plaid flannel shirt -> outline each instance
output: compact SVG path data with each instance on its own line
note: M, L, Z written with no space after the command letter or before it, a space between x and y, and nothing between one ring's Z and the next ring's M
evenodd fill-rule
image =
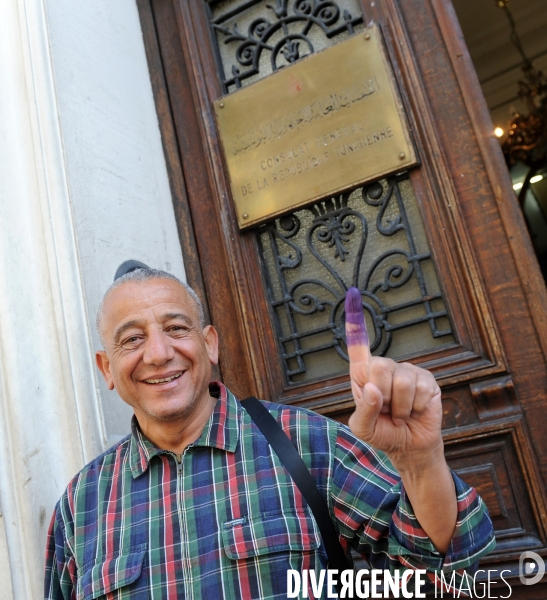
M133 417L131 434L86 466L71 482L54 510L47 542L45 592L46 600L133 599L175 600L272 599L287 598L287 569L326 569L327 560L317 526L298 489L263 436L236 399L221 383L216 389L219 400L199 439L186 449L179 463L174 453L159 449L142 435ZM419 525L396 472L386 457L354 437L346 426L306 410L273 403L265 403L299 451L327 502L342 544L349 553L351 547L364 555L374 569L416 568L449 572L469 567L494 547L493 529L484 505L474 490L454 476L458 500L457 526L446 557L439 554Z

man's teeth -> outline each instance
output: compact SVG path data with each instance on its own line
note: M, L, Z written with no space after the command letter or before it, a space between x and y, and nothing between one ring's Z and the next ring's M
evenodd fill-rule
M153 384L164 383L169 382L181 376L182 372L179 373L172 376L160 379L153 379L145 380L146 383Z

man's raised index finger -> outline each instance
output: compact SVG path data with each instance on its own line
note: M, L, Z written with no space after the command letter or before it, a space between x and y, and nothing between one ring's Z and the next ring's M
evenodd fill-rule
M346 326L346 340L350 363L363 361L368 365L370 355L368 335L363 312L361 293L357 288L353 287L348 290L345 300Z

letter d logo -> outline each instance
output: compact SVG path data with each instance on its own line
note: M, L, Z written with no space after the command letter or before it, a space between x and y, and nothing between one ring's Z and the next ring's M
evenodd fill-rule
M519 560L519 578L524 585L532 585L539 582L545 573L545 564L543 558L536 553L531 551L526 551L521 554Z

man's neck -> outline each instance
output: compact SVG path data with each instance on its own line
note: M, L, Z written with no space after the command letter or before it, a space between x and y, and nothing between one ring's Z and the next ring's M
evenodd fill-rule
M136 415L141 431L148 440L161 449L170 451L178 455L182 455L186 448L199 438L214 409L217 399L208 394L206 398L200 402L192 413L187 416L171 421L161 421L139 418L138 414Z

